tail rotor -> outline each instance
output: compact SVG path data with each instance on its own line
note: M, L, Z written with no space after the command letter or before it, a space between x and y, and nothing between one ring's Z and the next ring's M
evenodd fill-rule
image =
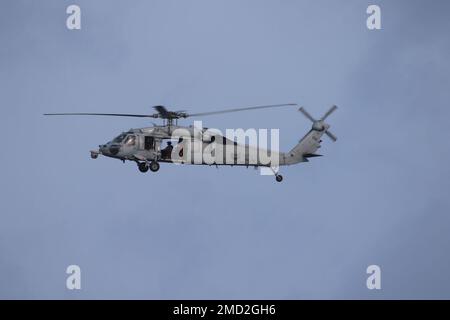
M333 113L337 108L337 106L333 105L318 121L314 118L302 107L299 108L299 111L307 118L313 123L312 129L318 131L324 131L324 132L333 142L337 141L337 137L332 133L328 130L330 126L326 123L325 124L325 119Z

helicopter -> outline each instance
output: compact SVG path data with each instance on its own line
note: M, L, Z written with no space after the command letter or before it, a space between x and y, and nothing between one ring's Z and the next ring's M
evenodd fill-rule
M104 116L127 117L162 119L162 125L154 124L150 127L131 129L122 133L107 143L99 145L98 150L90 150L91 159L97 159L99 155L124 161L132 161L136 163L139 171L144 173L148 171L157 172L160 168L160 163L169 163L182 164L242 166L265 167L271 170L277 182L281 182L284 178L279 173L279 167L310 161L307 159L322 156L315 153L321 146L321 138L325 133L334 143L338 138L329 130L330 126L324 121L338 108L334 104L321 118L315 119L302 106L297 110L312 122L312 127L289 152L273 152L269 150L263 150L270 153L272 157L270 162L263 162L259 156L250 159L251 152L262 152L262 148L255 147L244 143L238 143L218 133L205 128L199 129L193 126L178 126L178 120L187 118L214 115L235 112L284 107L299 107L294 102L286 104L280 104L234 108L208 112L194 113L188 113L184 110L176 111L170 111L163 105L153 106L156 112L151 114L103 113L45 113L44 116ZM213 160L208 162L203 160L195 161L193 143L197 143L203 152L214 143L213 153L219 150ZM227 146L231 151L231 155L224 151ZM176 147L172 146L172 139L177 141ZM163 141L167 141L167 146L163 148Z

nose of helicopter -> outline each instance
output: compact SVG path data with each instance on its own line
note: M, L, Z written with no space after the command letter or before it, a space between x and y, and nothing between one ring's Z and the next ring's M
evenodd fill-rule
M99 145L99 152L106 156L116 156L119 152L121 148L121 145L112 143L109 142L109 143L103 145Z

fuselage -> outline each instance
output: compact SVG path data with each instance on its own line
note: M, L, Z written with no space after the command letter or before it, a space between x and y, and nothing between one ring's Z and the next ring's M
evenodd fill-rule
M139 161L153 161L202 165L232 165L255 166L276 166L286 164L286 154L252 145L242 144L227 138L216 131L205 129L199 129L192 126L188 127L170 126L155 126L130 130L121 134L107 143L99 146L98 153L105 156L122 160ZM166 141L170 141L170 145L166 147L162 145Z

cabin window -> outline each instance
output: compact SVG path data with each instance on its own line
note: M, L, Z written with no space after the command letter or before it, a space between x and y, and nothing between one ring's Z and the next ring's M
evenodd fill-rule
M145 140L144 147L147 151L148 150L154 149L154 137L149 136L145 136Z

